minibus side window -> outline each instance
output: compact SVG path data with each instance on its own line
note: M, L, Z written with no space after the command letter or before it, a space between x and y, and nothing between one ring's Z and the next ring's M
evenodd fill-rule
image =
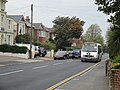
M98 46L98 54L101 53L101 46Z

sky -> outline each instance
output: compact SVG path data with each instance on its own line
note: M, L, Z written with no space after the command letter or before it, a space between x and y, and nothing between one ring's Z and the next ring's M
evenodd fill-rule
M95 0L8 0L7 4L6 5L6 10L8 15L20 15L29 16L31 15L30 8L31 4L33 4L34 12L33 17L33 21L36 23L43 23L46 27L50 27L50 29L53 25L52 21L58 16L62 16L66 17L67 16L71 17L75 16L79 18L84 21L85 21L85 25L83 26L84 32L85 33L89 27L93 24L98 24L100 27L102 31L102 35L105 37L107 29L108 29L109 25L109 23L107 23L108 16L107 16L101 12L97 11L97 7L99 7L93 3L95 3Z

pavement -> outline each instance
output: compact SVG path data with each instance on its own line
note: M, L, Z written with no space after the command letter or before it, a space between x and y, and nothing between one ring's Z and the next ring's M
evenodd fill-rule
M4 56L0 55L0 66L4 66L8 65L17 64L26 63L39 62L51 60L53 60L53 58L47 57L38 57L31 59L27 59L16 57L8 56Z
M109 78L105 76L105 62L102 62L87 72L82 75L75 78L64 84L56 89L54 90L109 90Z

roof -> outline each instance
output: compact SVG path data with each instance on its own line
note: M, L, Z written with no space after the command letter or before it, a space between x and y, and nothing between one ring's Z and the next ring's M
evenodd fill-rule
M46 31L53 32L54 30L54 28L50 28L46 27Z
M9 15L6 17L11 18L16 22L18 23L24 16L22 15Z
M31 23L30 23L26 21L25 23L27 27L31 27ZM34 28L36 26L33 25L32 27Z
M5 2L9 2L7 0L3 0Z
M43 24L41 23L33 23L33 24L35 27L35 29L44 29L45 28Z

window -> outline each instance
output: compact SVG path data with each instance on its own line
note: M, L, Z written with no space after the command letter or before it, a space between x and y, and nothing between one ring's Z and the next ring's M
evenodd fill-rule
M101 46L98 46L98 53L102 53L100 52L102 51Z
M4 19L4 15L1 14L1 26L3 26Z
M44 31L40 31L40 37L46 37L46 32Z
M10 35L8 35L8 43L10 46Z
M83 47L82 51L87 52L96 52L97 50L97 44L93 43L85 43Z
M4 11L5 9L5 2L3 0L1 3L1 11Z
M11 21L9 19L8 24L8 29L12 28L10 27L11 25Z
M4 20L4 15L1 15L1 22L5 21Z

